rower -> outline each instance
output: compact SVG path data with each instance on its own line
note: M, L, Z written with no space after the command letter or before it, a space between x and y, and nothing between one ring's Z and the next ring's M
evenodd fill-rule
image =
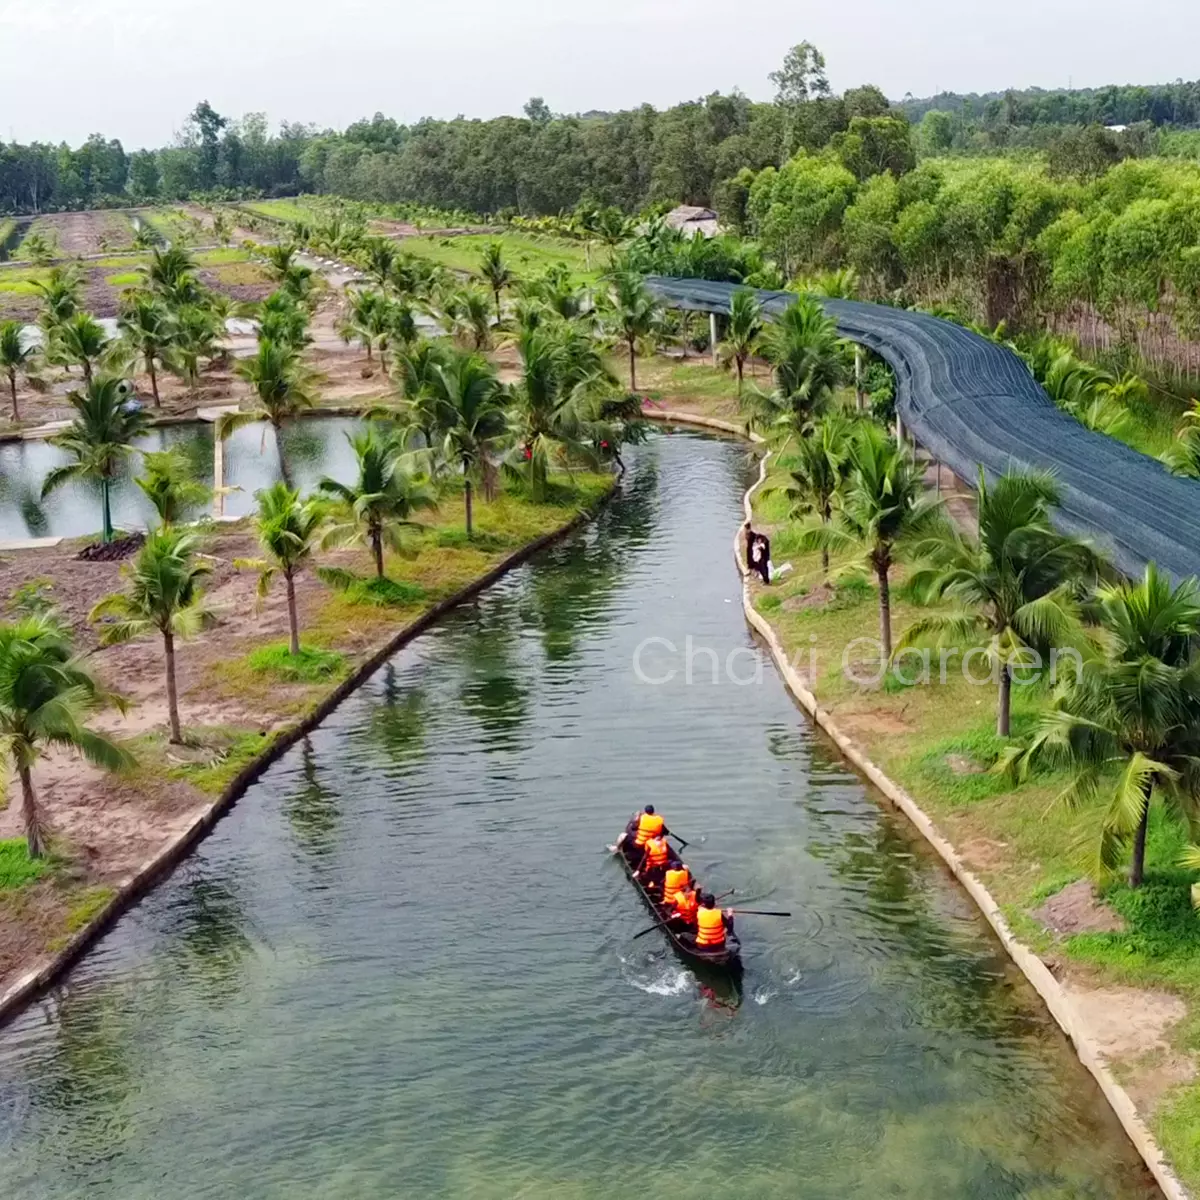
M670 861L670 848L664 836L650 838L645 844L641 866L635 875L647 890L657 897L661 895L661 889L666 871Z
M661 815L657 814L653 805L649 804L639 813L634 815L628 824L622 842L623 847L630 862L635 864L640 861L640 853L651 838L660 836L666 837L669 832Z
M699 892L697 882L691 878L676 894L674 902L674 911L670 920L691 928L696 925L696 914L699 904Z
M724 948L727 934L733 934L733 919L731 911L716 908L713 893L705 893L702 897L696 913L697 931L695 937L695 945L697 949L716 950Z
M675 904L678 896L688 885L691 879L689 868L684 864L678 863L668 865L664 876L662 901L663 907L672 908Z

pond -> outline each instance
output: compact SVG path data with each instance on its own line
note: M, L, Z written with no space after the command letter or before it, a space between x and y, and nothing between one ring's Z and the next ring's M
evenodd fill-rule
M796 710L769 664L756 679L730 550L748 467L740 445L674 433L638 449L621 495L594 525L539 557L411 644L264 776L171 879L127 915L54 992L0 1035L0 1196L102 1200L349 1200L367 1197L630 1198L661 1194L791 1200L1033 1200L1141 1200L1158 1194L1093 1083L967 898L901 817L883 809ZM655 934L634 941L648 917L606 847L635 807L654 800L691 845L690 865L718 891L734 886L743 905L792 911L791 919L740 918L747 967L741 991L700 980Z
M101 526L100 485L83 482L67 485L40 499L42 483L51 469L70 460L68 455L47 441L29 440L0 443L0 540L50 536L78 537L97 533ZM316 417L290 423L283 431L284 447L296 486L311 492L324 475L349 483L356 475L355 458L347 436L362 427L356 418ZM255 491L279 479L278 451L273 430L265 423L241 429L225 440L225 484L234 490L224 497L224 513L237 517L253 511ZM214 477L214 425L200 422L155 428L136 444L140 450L181 449L193 464L196 478L211 483ZM121 529L143 528L154 519L154 510L133 480L141 470L139 457L134 455L112 490L114 523Z

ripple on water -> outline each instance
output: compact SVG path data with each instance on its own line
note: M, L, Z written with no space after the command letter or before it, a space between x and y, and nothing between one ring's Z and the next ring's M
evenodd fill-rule
M697 1196L822 1200L897 1195L946 1200L1040 1197L1146 1200L1155 1193L1084 1072L928 853L809 732L772 671L748 688L697 677L652 687L634 676L632 653L645 636L728 651L750 645L728 551L748 470L742 448L677 433L637 449L620 499L586 532L525 567L411 645L257 782L195 857L121 923L71 976L68 990L0 1035L0 1195L42 1200L227 1200L354 1200L367 1196L621 1198L686 1189ZM741 918L746 968L743 994L694 975L659 935L631 940L649 921L643 904L605 851L633 809L653 799L688 841L687 859L715 892L736 886L738 905L792 911L791 919ZM698 1122L720 1118L721 1138L697 1138ZM645 1153L648 1137L688 1155Z

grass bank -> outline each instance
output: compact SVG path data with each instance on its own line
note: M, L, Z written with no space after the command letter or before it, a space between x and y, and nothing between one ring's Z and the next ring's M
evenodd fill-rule
M507 232L499 234L467 234L450 237L422 236L404 238L399 244L403 251L431 260L450 269L473 272L477 270L484 247L495 240L503 246L505 259L519 276L537 274L554 265L565 264L577 277L591 281L597 279L604 268L606 259L602 250L593 247L591 269L587 264L585 249L581 243L569 240Z
M308 571L297 582L303 650L296 658L287 652L283 588L276 586L261 609L256 603L257 572L235 564L256 554L254 534L243 525L214 528L205 547L213 570L208 594L218 627L181 646L177 665L185 736L182 747L165 742L161 646L153 640L98 651L90 660L100 677L132 702L128 714L104 719L105 728L133 748L139 765L119 775L104 775L72 759L48 756L35 773L54 836L52 857L31 865L20 839L19 813L0 807L0 994L31 970L47 965L103 912L122 888L204 820L231 783L279 742L290 743L340 686L349 686L386 646L437 607L501 566L506 560L600 505L615 483L609 475L578 474L555 482L545 502L533 503L519 487L508 486L492 502L475 501L476 535L466 539L462 496L451 492L400 554L388 554L384 583L372 580L370 559L363 551L338 551L322 560L360 577L346 590L330 590ZM0 564L0 593L14 598L35 583L72 625L81 648L96 646L86 615L97 598L119 585L119 564L79 563L76 545L24 552Z

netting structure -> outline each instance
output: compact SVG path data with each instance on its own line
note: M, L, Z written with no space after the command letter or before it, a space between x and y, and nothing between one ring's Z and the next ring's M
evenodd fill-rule
M1038 468L1052 472L1063 491L1060 525L1090 538L1109 553L1121 572L1138 576L1152 560L1177 579L1200 574L1200 482L1170 475L1162 464L1105 435L1087 429L1055 406L1016 354L969 330L926 314L860 302L825 299L824 306L843 336L876 352L892 367L897 379L896 411L918 442L968 484L975 484L980 468L992 479L1008 470ZM655 276L647 279L647 286L665 307L727 314L735 284ZM757 291L766 317L775 316L796 299L790 292Z

